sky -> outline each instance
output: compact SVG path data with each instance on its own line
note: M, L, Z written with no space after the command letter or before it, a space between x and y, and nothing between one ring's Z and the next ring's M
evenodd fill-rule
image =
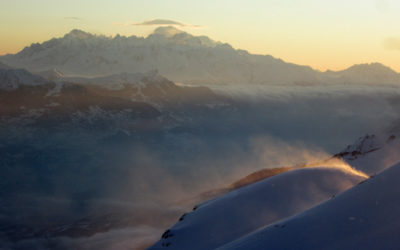
M234 48L243 49L256 54L267 54L296 64L307 65L320 70L339 70L360 63L380 62L400 72L400 1L394 0L144 0L140 1L136 0L0 0L0 55L17 52L32 43L41 42L57 37L61 37L73 29L77 28L88 32L113 36L117 34L124 35L148 36L157 26L147 22L158 19L169 20L182 24L176 27L195 35L205 35L215 40L231 44Z

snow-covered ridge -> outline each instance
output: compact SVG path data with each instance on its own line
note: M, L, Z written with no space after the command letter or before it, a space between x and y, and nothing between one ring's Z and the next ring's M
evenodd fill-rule
M357 159L358 156L367 154L380 149L384 146L381 141L380 142L374 134L370 135L367 135L363 137L358 138L356 142L351 145L348 145L345 150L336 155L337 156L346 157L346 159L352 160ZM391 138L395 139L395 138L394 134L392 138L392 135L388 140Z
M379 172L400 161L398 154L400 147L396 135L379 134L360 137L356 142L332 158L318 164L310 164L294 170L287 168L277 172L284 172L230 192L195 207L192 212L183 215L176 224L165 232L160 240L149 249L208 249L285 249L392 249L395 234L387 233L397 231L398 223L390 223L397 215L396 209L399 203L397 181L400 165L396 165L388 170ZM373 243L369 246L360 238L374 238ZM345 233L342 229L348 227L352 228ZM384 211L393 211L386 215ZM375 230L386 232L381 234ZM306 232L301 231L306 228Z
M339 195L307 211L287 219L275 223L224 246L219 249L317 249L396 249L400 244L398 233L400 222L397 209L400 205L399 193L400 187L398 180L400 173L400 164L396 164L387 170Z
M376 135L367 135L359 138L351 145L330 159L314 164L300 165L298 169L294 168L279 169L276 175L230 192L220 196L195 208L192 212L186 214L171 228L164 233L161 238L151 249L163 249L167 247L171 249L215 249L225 244L221 249L271 249L298 249L329 249L332 240L337 240L339 246L331 249L357 249L359 245L364 245L357 240L358 235L363 235L364 225L369 235L381 243L382 235L376 234L372 235L375 226L367 220L387 221L383 212L376 212L376 209L388 210L394 210L398 203L395 184L396 177L385 186L385 181L370 185L368 190L359 191L364 182L371 183L381 176L388 176L387 172L397 173L400 168L399 164L381 173L385 169L400 161L398 154L400 144L396 135L383 133ZM349 223L353 223L350 227L356 225L353 231L339 239L332 239L332 231L339 231ZM316 239L317 244L315 248L313 238L308 238L307 235L319 235L319 228L323 234ZM380 197L386 196L386 190L391 189L389 201L382 202ZM340 201L340 205L327 205L335 203L335 199L349 196L353 196ZM312 228L313 232L303 234L302 228ZM340 187L335 193L323 193L330 189ZM376 227L386 230L386 221ZM340 207L340 211L337 219L334 211ZM314 213L324 214L314 220ZM344 176L337 180L335 176L340 173ZM346 187L341 186L341 181L347 182ZM323 185L317 184L316 180L323 181ZM275 196L280 198L275 201L270 200ZM351 245L351 248L344 247L340 244ZM287 207L292 208L291 212L287 213ZM365 249L377 249L377 244L373 247ZM357 180L348 182L350 177ZM292 231L291 224L297 225ZM387 218L394 217L392 212ZM347 188L351 189L342 194ZM390 205L386 209L386 202ZM319 226L308 227L315 224ZM326 223L326 217L330 222ZM342 216L341 212L347 215Z
M384 133L375 135L373 134L364 136L357 139L353 144L349 145L341 152L335 155L335 157L343 159L345 161L356 169L364 172L370 175L374 175L391 166L400 161L400 157L398 153L400 149L400 142L396 134L388 134Z
M149 249L162 249L166 247L170 249L213 249L243 236L259 228L307 209L353 186L366 178L358 172L354 171L343 163L333 162L327 165L303 168L286 172L238 189L195 207L192 212L183 215L175 225L164 233L161 238L162 239Z

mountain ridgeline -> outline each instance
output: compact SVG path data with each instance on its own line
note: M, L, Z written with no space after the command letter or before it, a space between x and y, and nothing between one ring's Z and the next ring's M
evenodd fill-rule
M95 35L79 30L73 30L61 38L54 38L41 44L35 43L14 55L7 55L0 57L0 61L17 68L25 68L33 72L47 71L55 68L68 76L102 76L126 72L133 73L158 70L160 74L175 82L190 84L307 84L330 83L364 83L395 84L400 83L400 75L389 68L377 63L356 65L346 70L334 72L333 71L321 72L308 67L285 62L281 60L268 55L254 55L242 50L233 49L229 44L214 41L206 36L194 36L173 27L159 27L151 34L145 38L133 36L127 37L118 35L114 37L109 37L102 35Z

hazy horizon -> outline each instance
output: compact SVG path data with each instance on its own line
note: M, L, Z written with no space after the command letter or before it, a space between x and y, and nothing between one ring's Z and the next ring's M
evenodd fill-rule
M55 37L59 37L73 29L79 29L92 33L113 36L117 34L128 36L147 36L159 25L172 25L191 34L207 36L215 40L230 44L236 49L244 49L253 54L267 54L295 64L306 65L319 70L341 70L356 64L378 62L388 66L399 72L400 68L398 57L400 50L400 35L395 24L400 21L400 17L396 14L400 8L400 3L393 0L337 1L322 2L311 0L296 1L295 3L288 1L221 1L217 2L205 1L193 3L177 0L167 2L153 1L144 2L119 0L114 3L107 1L60 1L56 3L48 0L32 1L16 1L4 0L8 7L0 9L0 20L4 25L0 26L0 31L3 35L0 39L0 55L16 53L32 43L42 42Z
M392 249L400 245L400 239L396 233L400 226L398 214L400 182L400 32L397 26L400 21L400 1L390 0L247 0L167 0L57 0L0 0L0 166L0 249L58 250L73 249L79 250L208 249Z

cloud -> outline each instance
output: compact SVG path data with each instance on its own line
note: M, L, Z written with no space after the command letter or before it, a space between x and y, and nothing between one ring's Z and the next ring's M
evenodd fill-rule
M189 27L203 27L199 25L188 24L175 21L171 20L163 19L152 19L154 20L150 20L142 22L115 22L112 24L119 26L170 26Z
M185 24L178 22L170 20L162 19L155 19L153 20L146 21L144 22L134 24L137 25L141 25L145 26L150 25L171 25L182 26L186 26Z
M385 49L390 50L400 50L400 37L389 37L385 39L383 45Z
M73 20L77 21L81 21L84 20L78 17L71 16L69 17L64 17L64 19Z

